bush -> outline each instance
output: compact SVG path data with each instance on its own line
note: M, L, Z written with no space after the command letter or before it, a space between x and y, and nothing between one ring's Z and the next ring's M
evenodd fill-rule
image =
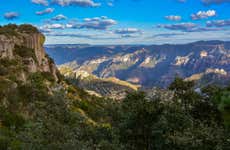
M18 28L18 31L22 33L39 33L38 29L35 27L29 24L22 24L24 25L20 25Z
M23 125L25 122L24 118L21 116L15 113L12 113L5 109L1 108L0 107L0 112L1 112L0 116L2 125L8 127L16 127L14 128L18 129L23 126Z
M23 46L15 45L14 52L15 54L20 56L21 57L29 58L33 58L36 63L37 61L37 60L34 49L28 48Z
M43 89L45 87L44 84L44 80L45 80L41 73L42 72L38 72L30 74L29 79L29 80L31 83L31 85L37 87L35 88Z
M4 97L8 96L10 90L11 90L13 83L13 82L3 77L0 77L0 98L2 99Z
M20 32L21 33L25 33L29 34L34 33L39 33L39 30L35 27L29 24L23 24L19 26L18 26L15 24L7 24L9 25L1 26L0 27L0 34L2 34L8 36L18 36Z
M0 64L5 67L8 68L8 67L17 65L17 61L16 60L12 60L5 58L4 59L0 59Z
M5 67L1 65L0 66L0 76L3 76L8 74L8 69Z
M9 24L7 25L6 25L2 27L0 27L0 34L2 34L8 36L17 36L18 34L16 30L17 29L17 25L13 24Z
M52 73L48 72L41 72L41 74L43 77L45 79L51 82L55 82L55 79Z

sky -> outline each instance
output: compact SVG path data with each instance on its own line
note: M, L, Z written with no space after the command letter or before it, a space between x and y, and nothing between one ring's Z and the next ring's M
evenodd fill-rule
M0 24L3 25L11 23L22 24L31 24L35 26L46 35L46 44L92 44L96 45L109 44L149 44L180 43L185 43L203 40L230 40L230 0L1 0L0 9Z

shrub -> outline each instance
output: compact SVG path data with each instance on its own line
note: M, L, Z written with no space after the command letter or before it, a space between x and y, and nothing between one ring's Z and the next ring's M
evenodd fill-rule
M47 88L44 82L45 81L55 82L55 79L51 73L47 72L38 72L30 74L29 78L28 79L31 83L32 86L39 90L45 90Z
M55 79L53 75L49 72L41 72L41 74L43 77L45 79L51 82L55 82Z
M18 28L18 31L22 33L39 33L38 29L35 27L29 24L22 24L24 25L20 25Z
M7 25L6 25L2 27L0 27L0 34L2 34L8 36L17 36L18 34L16 30L17 29L17 25L13 24L9 24Z
M41 73L42 72L35 72L37 73L32 73L29 77L29 81L31 81L31 84L36 87L44 88L44 86L43 81L44 83L44 78Z
M7 24L9 25L1 26L0 27L0 34L2 34L8 36L18 36L20 32L21 33L29 33L27 34L35 33L39 33L39 30L35 27L29 24L23 24L19 26L18 26L15 24Z
M0 115L2 125L8 127L15 127L17 129L21 127L22 127L25 122L24 118L21 116L15 113L12 113L7 110L6 110L2 108L0 108L1 109L0 112L1 112Z
M4 78L5 77L0 77L0 98L7 96L8 93L12 86L13 82Z
M21 57L30 58L30 57L34 59L35 62L37 62L37 60L34 49L28 48L23 46L15 45L14 52L15 54L20 56Z
M17 65L17 61L13 59L12 60L5 58L4 59L0 59L0 64L5 67L8 68L8 67Z
M0 76L3 76L8 74L8 69L5 67L1 65L0 66Z

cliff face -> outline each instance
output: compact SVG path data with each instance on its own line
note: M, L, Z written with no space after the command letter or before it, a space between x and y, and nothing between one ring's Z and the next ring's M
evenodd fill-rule
M48 56L45 51L43 47L43 45L45 41L45 36L39 32L34 29L37 29L29 25L23 25L21 26L14 26L12 30L12 27L1 27L4 28L10 28L11 33L8 30L7 34L1 33L2 28L1 30L0 28L0 59L14 59L18 57L18 53L23 61L23 65L27 66L27 71L32 73L37 71L44 72L48 72L52 74L55 78L57 81L57 69L54 63ZM31 30L31 28L36 31L28 31L26 30ZM22 31L22 26L24 27ZM31 55L26 55L28 53Z
M43 35L40 33L34 33L36 34L29 35L25 34L24 37L23 45L26 47L30 48L35 50L35 54L39 65L43 65L42 64L43 59L45 59L45 51L43 47L43 46L45 39L44 35Z
M8 37L5 35L0 35L0 58L7 58L12 59L13 57L13 50L15 45L18 44L16 45L21 45L23 42L23 40L15 37Z

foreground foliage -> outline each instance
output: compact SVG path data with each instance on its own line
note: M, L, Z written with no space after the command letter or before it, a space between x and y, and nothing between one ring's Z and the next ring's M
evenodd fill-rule
M33 150L63 149L84 150L93 150L95 149L106 150L110 149L115 150L150 150L154 149L161 150L182 150L186 149L191 150L226 150L230 148L230 88L222 88L211 86L204 89L199 93L194 91L194 83L190 82L185 82L181 79L177 78L168 89L174 92L173 100L151 97L147 97L145 92L137 92L128 94L124 100L118 102L110 99L101 98L89 95L85 91L74 86L67 81L62 80L58 83L53 79L51 74L40 72L30 73L26 82L17 81L17 78L12 78L13 72L20 72L21 68L17 61L2 60L1 66L0 83L0 149L7 150L22 150L26 149Z

